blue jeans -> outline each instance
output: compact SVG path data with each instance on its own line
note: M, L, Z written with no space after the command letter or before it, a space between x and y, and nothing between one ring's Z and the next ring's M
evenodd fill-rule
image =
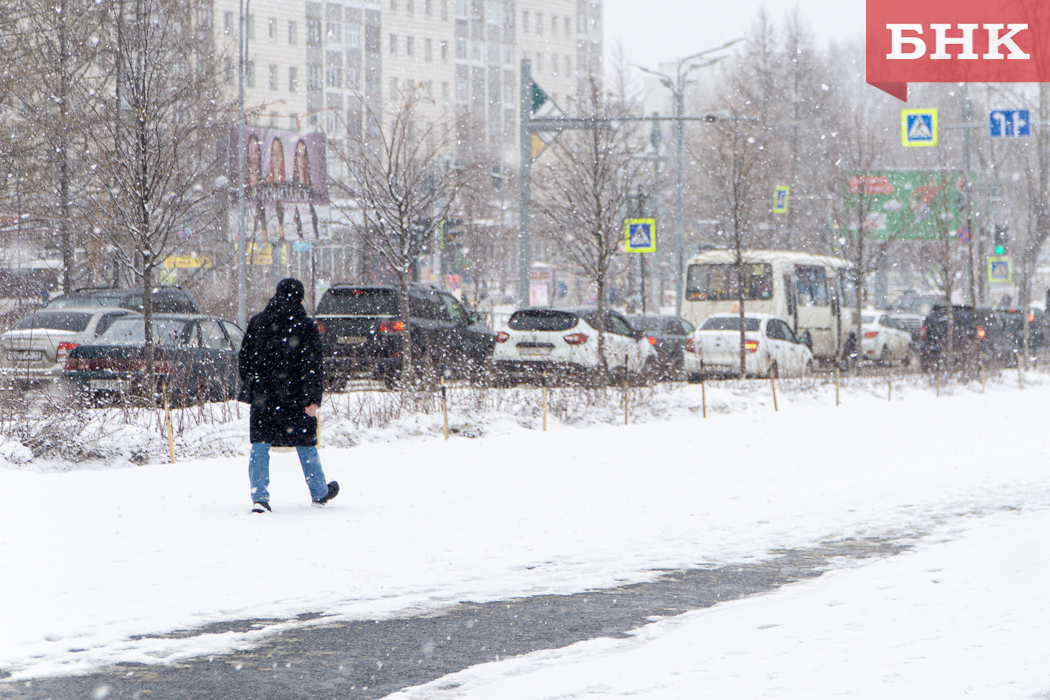
M269 455L270 443L252 443L249 464L249 476L253 502L268 502L269 498L268 490L269 478ZM298 446L297 450L305 478L313 501L327 496L328 488L319 458L317 448L313 446Z

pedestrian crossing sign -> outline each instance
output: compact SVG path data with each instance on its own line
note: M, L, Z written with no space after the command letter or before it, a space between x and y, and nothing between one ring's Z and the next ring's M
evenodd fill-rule
M988 257L988 283L1012 283L1012 259L1009 257Z
M918 109L914 110L901 110L902 145L906 147L923 147L936 146L938 142L938 125L936 109Z
M625 252L632 253L650 253L656 251L655 230L655 219L626 219L625 224Z

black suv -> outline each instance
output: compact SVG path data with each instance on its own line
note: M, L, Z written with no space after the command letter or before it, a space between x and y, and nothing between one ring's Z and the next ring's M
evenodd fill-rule
M329 288L318 303L315 319L322 338L326 377L332 386L341 387L349 377L363 375L391 383L400 372L403 346L404 318L401 307L399 288L392 286L364 286L340 284ZM452 295L428 286L412 285L409 294L409 321L415 362L420 366L429 364L435 370L451 370L459 375L474 376L485 368L493 352L497 333L479 321L476 314L470 312Z
M112 307L129 309L141 313L143 309L143 287L131 288L116 288L86 287L77 289L73 292L55 297L44 307L49 309L71 307ZM152 291L153 312L158 313L202 314L202 312L192 293L178 286L153 286Z
M1011 340L1016 351L1020 352L1024 344L1024 333L1025 311L1017 308L998 308L995 313L1002 319L1007 334ZM1039 350L1045 344L1046 317L1043 312L1037 309L1031 309L1027 312L1029 328L1029 350L1033 353Z
M1018 361L1013 339L1008 332L1001 316L990 308L952 305L953 351L951 357L947 353L947 306L935 306L924 320L920 333L920 355L923 372L938 366L947 369L960 368L979 359L987 364L1012 366Z

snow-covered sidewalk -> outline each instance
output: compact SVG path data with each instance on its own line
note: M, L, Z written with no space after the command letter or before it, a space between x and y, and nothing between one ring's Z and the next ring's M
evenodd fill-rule
M245 458L221 458L166 465L42 473L23 468L0 468L0 559L4 567L4 594L0 599L0 666L16 680L125 661L156 663L248 645L262 633L136 638L230 619L287 618L306 611L361 618L408 614L469 600L480 601L540 593L566 593L652 578L663 569L763 558L773 548L803 547L835 538L933 533L943 540L963 521L1013 507L1034 518L1050 507L1047 449L1041 440L1050 388L1030 386L1022 392L1007 382L982 395L964 389L938 399L928 390L895 388L893 403L864 392L847 393L837 409L832 389L781 395L777 414L764 395L737 399L708 388L709 399L726 407L705 419L682 406L698 404L699 387L682 387L666 398L672 418L628 426L553 427L546 434L508 424L480 439L422 437L365 443L351 449L322 448L327 476L341 481L342 493L326 510L312 509L294 453L273 456L270 516L250 515ZM818 582L698 614L709 615L788 597L781 620L794 620L791 599L859 574L846 569ZM855 595L843 585L840 600L862 600L868 584L859 578ZM1041 566L1039 549L1026 542L1015 545ZM1040 642L1019 626L1017 633L1038 655ZM942 641L928 634L931 653Z

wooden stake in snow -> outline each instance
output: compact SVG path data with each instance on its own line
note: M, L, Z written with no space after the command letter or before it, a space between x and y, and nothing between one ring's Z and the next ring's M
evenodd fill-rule
M624 412L625 426L629 424L628 386L628 356L625 354L624 375Z
M887 369L888 394L888 401L892 403L892 368L888 366Z
M166 389L166 380L162 379L162 391L167 437L169 445L169 451L171 464L176 462L174 449L173 436L173 430L170 415L168 399Z
M775 412L778 412L778 408L777 403L775 387L775 365L770 364L769 369L769 376L771 384L772 392L773 403Z
M706 419L706 393L704 371L703 363L701 360L700 371L700 380L702 395L702 417Z
M546 379L547 375L546 370L543 370L541 383L542 391L542 428L545 433L547 424L546 418L547 412L547 392Z
M445 440L449 440L449 437L447 407L447 397L446 392L445 377L441 376L441 383L442 406L443 412L443 431Z
M836 361L834 365L835 391L836 401L836 407L838 407L840 402L839 401L839 367Z
M1018 361L1018 372L1019 386L1020 390L1023 390L1023 381L1022 370L1020 361Z

